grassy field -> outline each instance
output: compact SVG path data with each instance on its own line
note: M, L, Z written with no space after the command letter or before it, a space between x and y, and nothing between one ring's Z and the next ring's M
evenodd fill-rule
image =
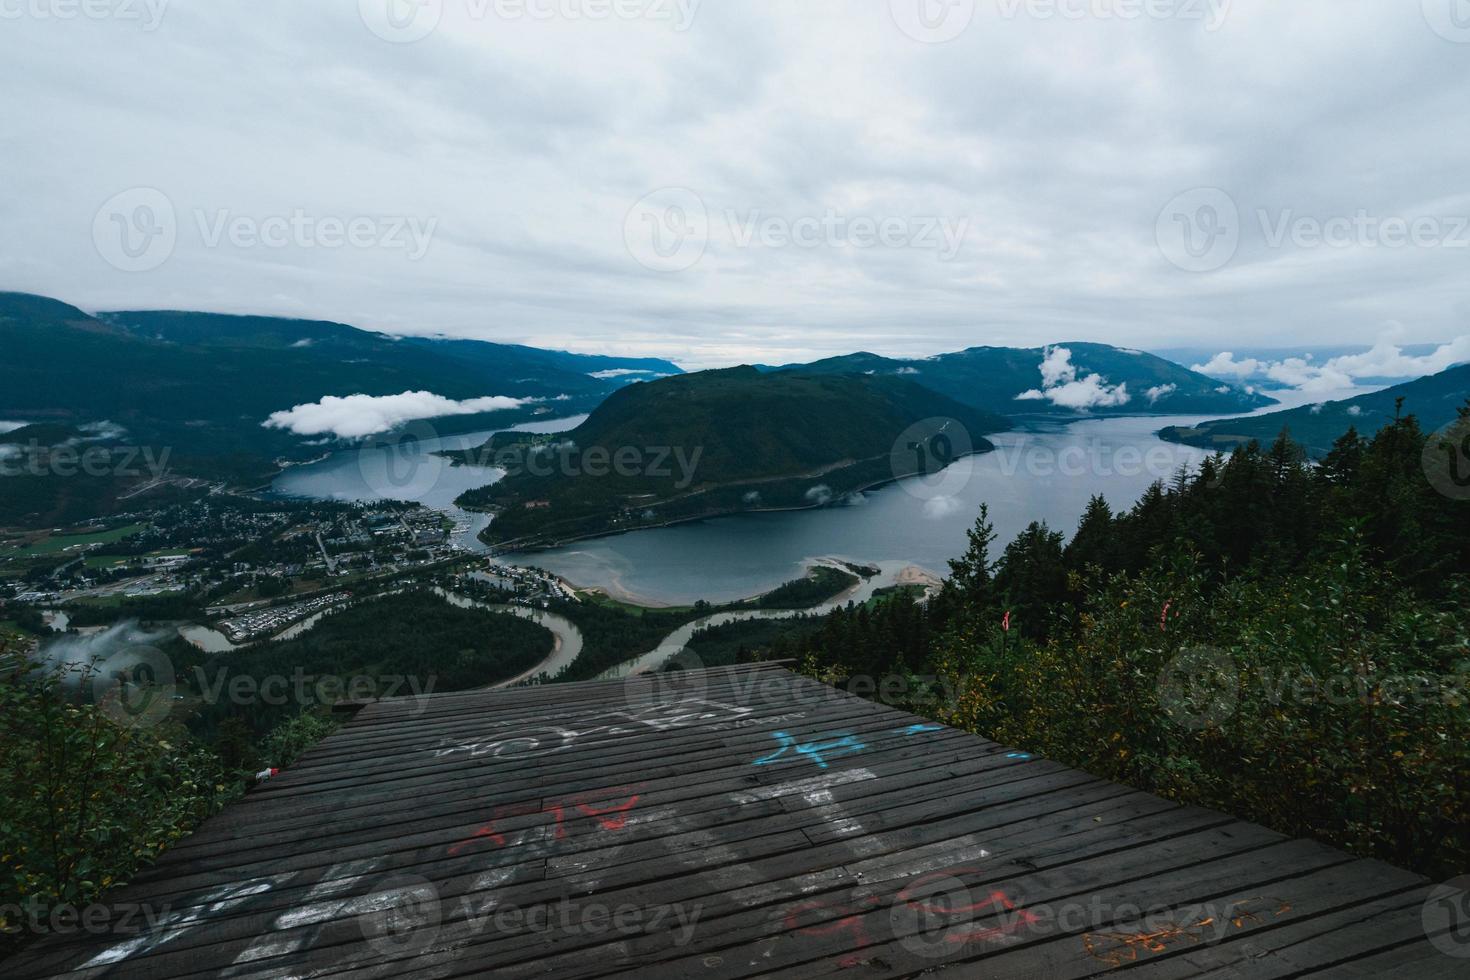
M120 527L87 534L73 535L49 535L27 547L11 549L13 554L24 557L54 556L72 547L84 545L115 543L147 528L146 524L132 524Z
M583 600L599 606L624 612L631 615L640 616L647 610L651 609L656 612L679 613L688 613L694 611L694 607L689 605L662 607L647 607L618 600L598 591L589 591L578 593Z

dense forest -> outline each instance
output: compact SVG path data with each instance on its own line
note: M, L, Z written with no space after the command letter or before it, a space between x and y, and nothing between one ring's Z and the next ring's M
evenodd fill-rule
M894 602L845 609L771 639L750 634L751 658L799 660L803 671L841 685L863 675L905 677L903 704L920 713L1171 798L1215 807L1292 834L1311 836L1430 873L1451 874L1470 862L1470 600L1470 504L1438 493L1424 474L1425 449L1437 451L1412 416L1400 416L1369 439L1351 430L1314 466L1284 432L1268 449L1252 443L1149 490L1132 508L1116 514L1102 498L1092 499L1072 539L1034 523L999 553L983 508L942 592L929 603ZM738 627L717 638L726 650L739 639Z
M423 589L363 601L324 618L316 627L291 640L261 642L227 654L210 656L179 637L164 647L187 692L188 725L199 735L211 738L221 732L239 732L242 725L257 738L312 705L328 705L337 699L443 693L483 686L520 674L551 654L554 638L544 627L514 616L458 607ZM290 678L291 696L278 705L263 697L244 698L244 704L211 692L228 690L242 678L245 689L258 690L267 678ZM305 705L296 696L295 677L304 677ZM220 727L231 718L237 724Z
M803 578L792 580L755 599L715 605L702 599L689 606L662 608L631 606L603 597L551 600L549 610L573 622L585 641L580 655L554 678L541 675L535 682L593 680L608 670L656 649L671 633L692 622L721 612L757 609L781 610L817 606L834 599L859 582L858 576L837 568L817 565ZM462 594L488 602L504 601L503 593L481 583L467 582L455 586Z

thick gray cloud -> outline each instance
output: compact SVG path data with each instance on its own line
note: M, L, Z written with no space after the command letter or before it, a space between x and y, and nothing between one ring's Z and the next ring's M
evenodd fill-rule
M972 345L1102 341L1128 346L1267 346L1448 340L1470 332L1470 196L1464 177L1470 149L1470 21L1459 0L812 0L76 0L0 0L1 129L0 286L52 294L91 309L169 307L324 317L397 332L452 334L592 351L668 355L690 366L799 359L858 349L915 356Z

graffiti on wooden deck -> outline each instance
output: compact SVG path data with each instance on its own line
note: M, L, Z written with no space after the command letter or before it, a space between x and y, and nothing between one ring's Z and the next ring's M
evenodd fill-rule
M687 699L601 713L568 725L542 725L513 728L481 740L461 742L446 738L431 751L434 759L460 755L476 758L487 756L497 759L516 760L543 757L568 750L580 740L594 736L606 737L659 732L739 721L753 714L756 709L700 698Z
M798 742L795 737L785 732L772 732L780 747L774 752L753 761L753 765L762 766L775 763L785 758L792 762L803 756L821 769L828 769L828 757L837 757L862 751L867 746L855 736L850 734L836 736L827 741ZM788 751L793 751L795 756L787 756Z

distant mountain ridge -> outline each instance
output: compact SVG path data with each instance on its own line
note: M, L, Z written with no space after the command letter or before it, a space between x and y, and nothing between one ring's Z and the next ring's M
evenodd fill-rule
M1424 430L1435 431L1457 419L1457 410L1470 396L1470 365L1461 365L1430 376L1352 398L1240 418L1209 421L1190 427L1167 427L1160 431L1161 438L1207 449L1227 451L1253 440L1267 445L1284 430L1313 457L1325 455L1336 440L1351 428L1368 435L1393 421L1401 398L1403 414L1415 414Z
M70 443L167 447L171 473L254 486L275 475L278 460L303 460L320 455L322 440L263 425L271 415L333 396L388 396L421 391L456 401L505 396L526 402L522 408L428 420L443 434L511 425L552 409L567 415L587 412L628 382L680 369L663 360L610 358L472 341L396 338L333 322L172 311L126 311L91 315L58 299L0 291L0 420L34 423L7 436L12 447L37 443L43 451ZM71 521L111 511L127 480L49 479L43 474L8 479L8 499L0 504L0 523Z
M580 354L521 345L457 338L391 335L334 322L273 317L179 311L118 311L97 313L96 318L141 338L205 347L246 347L296 349L317 346L333 350L362 351L382 350L385 344L400 350L405 347L418 348L477 366L503 371L516 367L584 375L610 371L627 371L630 376L683 373L679 366L660 358L633 358Z
M74 423L112 421L151 441L164 440L186 452L207 455L240 452L274 456L299 447L300 439L260 427L271 414L332 396L383 396L421 390L455 400L500 395L523 399L562 399L566 413L586 411L632 379L681 370L666 360L601 357L474 341L396 338L333 322L172 311L126 311L89 315L63 302L28 294L0 293L0 337L7 355L0 373L0 418ZM486 425L485 417L467 416L443 422L446 431L465 431Z
M762 368L768 372L833 373L903 376L973 407L1005 415L1050 415L1223 414L1251 411L1273 404L1274 399L1196 372L1146 352L1093 343L1071 342L1036 348L978 347L922 359L896 359L865 352L823 359L814 362Z
M960 454L994 448L981 434L1009 429L1008 419L967 406L905 378L790 372L762 372L750 366L682 375L622 389L609 397L579 428L557 436L500 435L481 450L465 454L472 459L522 450L545 464L516 466L502 482L462 495L460 504L499 511L486 533L489 542L547 542L749 510L809 507L838 500L855 490L940 466ZM647 458L668 449L669 472L588 473L583 459L614 459L621 450ZM939 447L924 457L911 444Z

